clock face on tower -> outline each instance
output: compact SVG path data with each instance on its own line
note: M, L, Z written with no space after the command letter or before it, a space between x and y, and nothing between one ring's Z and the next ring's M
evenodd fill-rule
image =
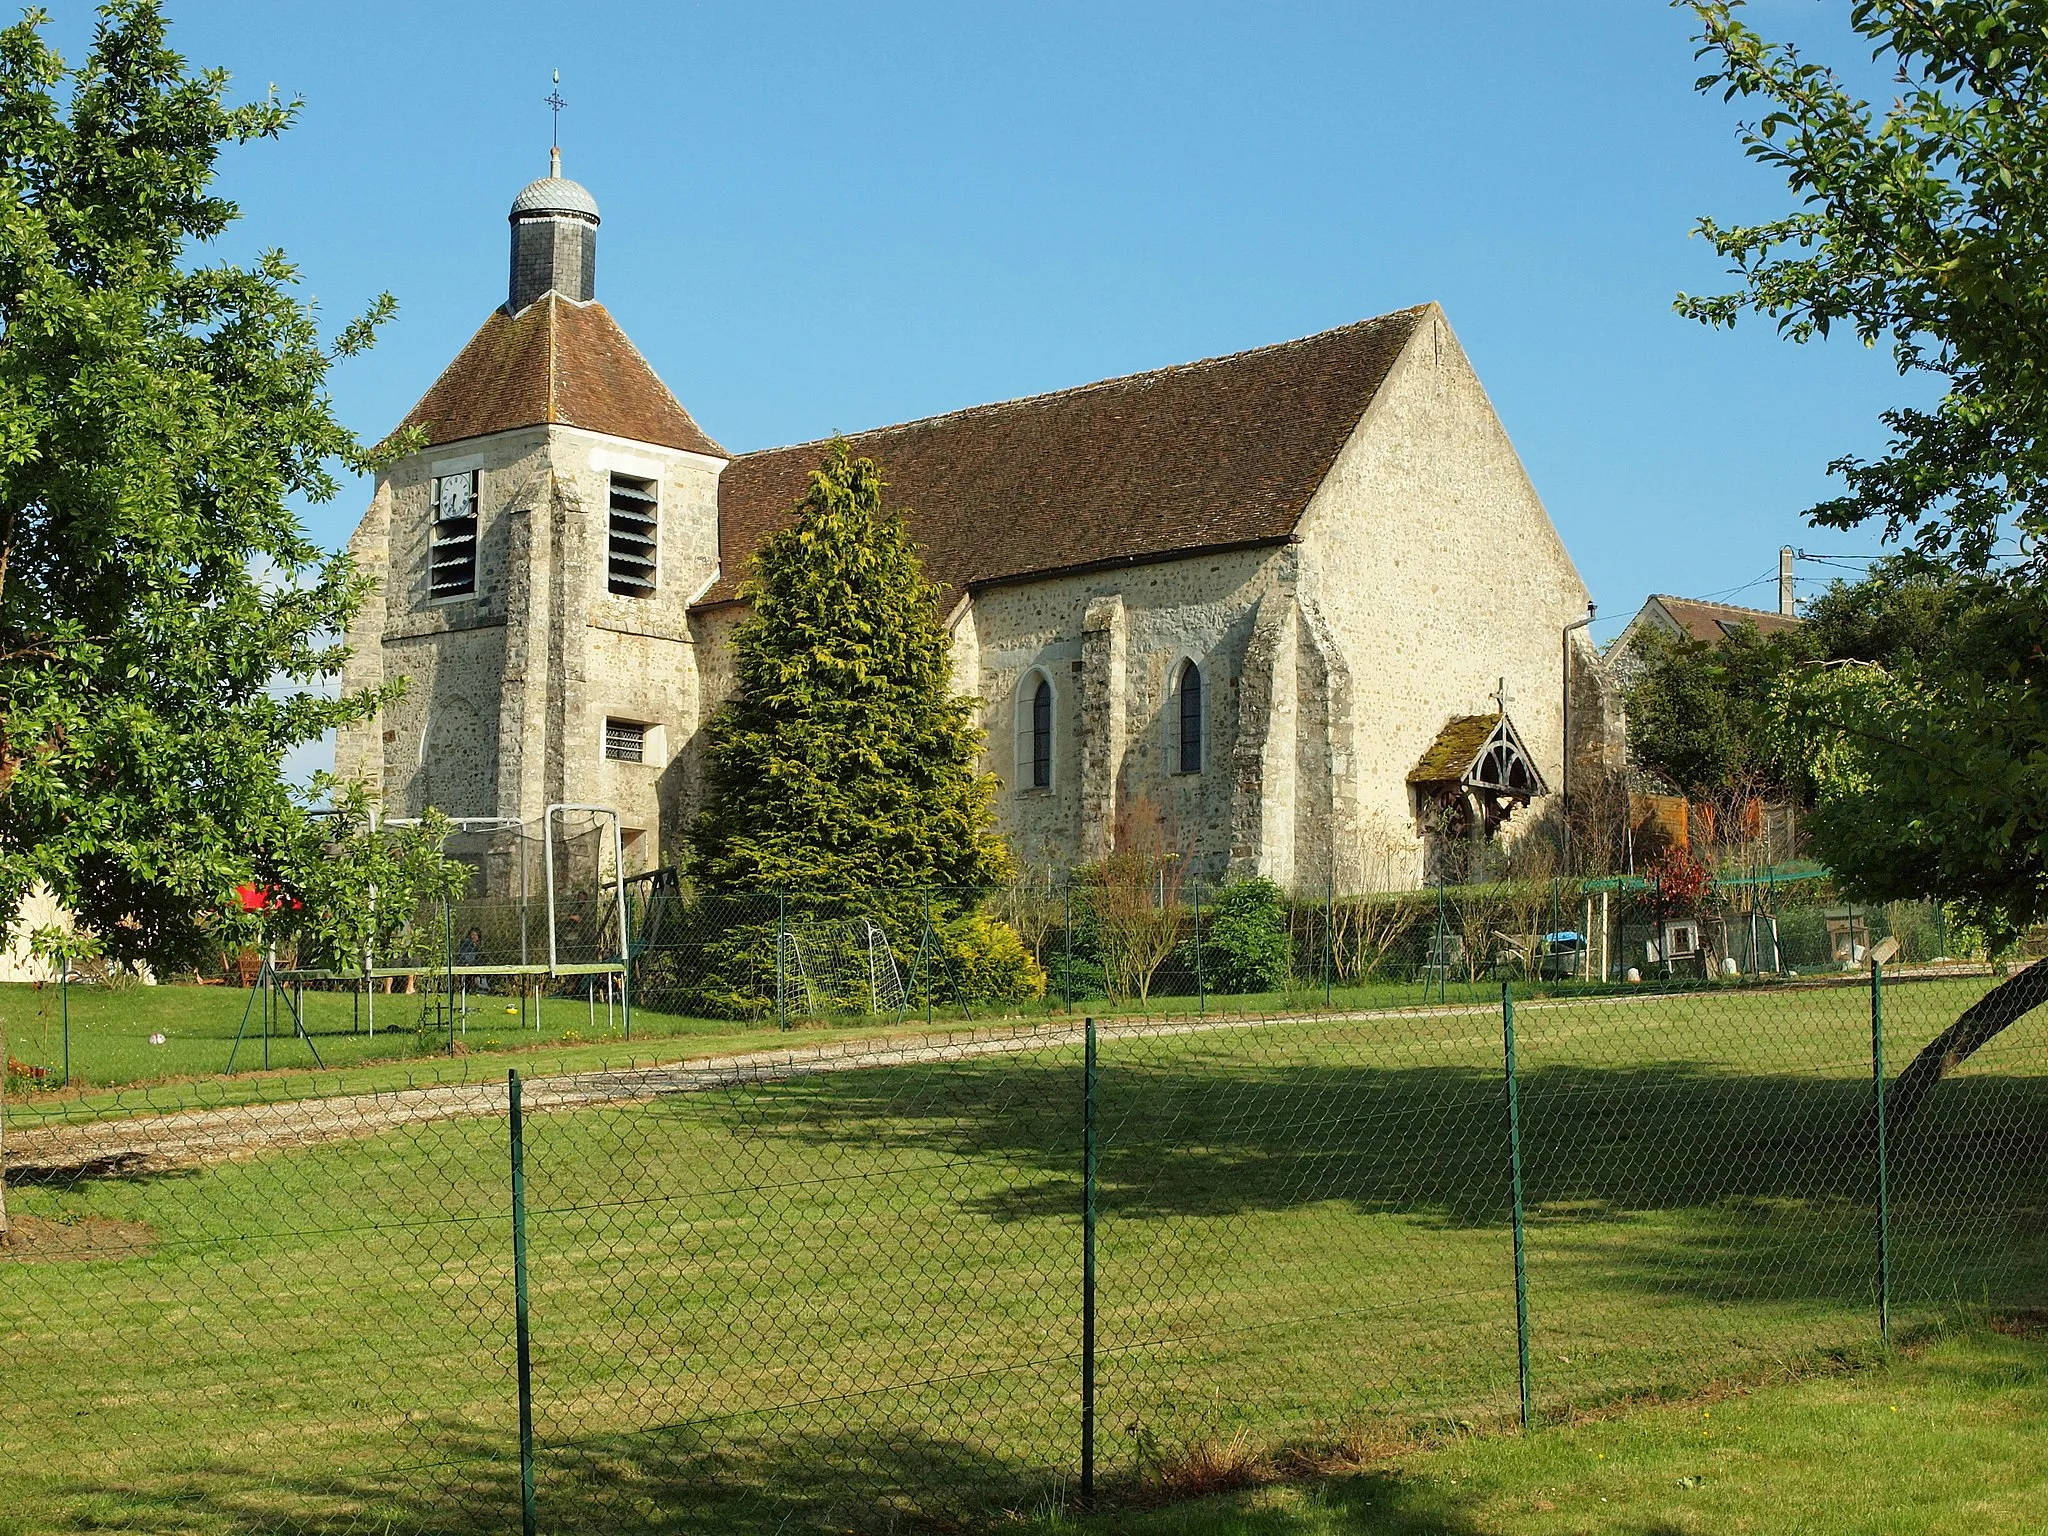
M440 521L448 521L472 516L473 503L474 471L441 476L437 483L436 519Z

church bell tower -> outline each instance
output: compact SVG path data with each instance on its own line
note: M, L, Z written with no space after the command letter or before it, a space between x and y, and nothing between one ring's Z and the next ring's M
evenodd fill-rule
M509 280L503 300L400 424L419 438L416 450L386 465L350 550L379 586L350 629L349 687L407 682L376 720L339 733L336 770L373 786L391 814L534 820L554 802L616 806L631 863L671 860L686 810L676 758L699 727L702 706L690 605L719 572L718 482L729 456L694 421L594 296L598 203L580 183L564 178L558 148L552 149L548 176L529 182L511 203Z

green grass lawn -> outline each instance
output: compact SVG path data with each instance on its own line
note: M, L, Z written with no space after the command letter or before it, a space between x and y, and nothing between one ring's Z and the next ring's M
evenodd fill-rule
M1433 1449L1394 1452L1352 1475L1184 1501L1163 1509L1093 1519L1048 1517L1037 1528L1080 1536L1499 1536L1684 1536L1797 1531L1805 1536L2012 1536L2048 1529L2048 1469L2039 1453L2048 1416L2048 1348L2040 1338L1971 1330L1925 1342L1895 1357L1786 1383L1713 1392L1687 1401L1542 1431L1530 1437L1466 1437Z
M1642 1474L1662 1476L1656 1414L1573 1426L1587 1412L1870 1357L1876 1343L1873 1176L1855 1132L1870 1099L1868 994L1823 988L1522 1002L1517 1011L1535 1439L1519 1451L1512 1216L1499 1018L1458 1009L1103 1039L1099 1085L1098 1450L1107 1495L1142 1505L1221 1447L1253 1460L1442 1441L1426 1465L1496 1481L1415 1513L1467 1524L1346 1525L1381 1478L1241 1497L1218 1529L1688 1529L1643 1487L1631 1524L1515 1524L1506 1512L1563 1478L1568 1446L1643 1423ZM1081 1073L1077 1049L1030 1042L1009 1053L771 1080L639 1103L531 1116L527 1144L539 1498L547 1531L849 1529L913 1519L1045 1518L1069 1496L1079 1452ZM9 1208L39 1225L41 1252L0 1261L0 1533L112 1526L176 1532L505 1530L517 1512L506 1124L479 1116L163 1174L15 1184ZM2048 1058L2035 1031L2015 1030L1948 1082L1892 1144L1892 1312L1902 1332L2048 1301ZM1885 1013L1893 1070L1986 985L1980 978L1894 987ZM37 1263L71 1241L86 1261Z

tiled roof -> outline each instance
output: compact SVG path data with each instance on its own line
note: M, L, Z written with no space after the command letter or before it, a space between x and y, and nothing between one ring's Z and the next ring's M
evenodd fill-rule
M719 457L728 457L695 423L599 303L577 304L550 292L514 316L495 311L400 425L424 427L434 446L533 425L560 424Z
M1735 627L1752 623L1763 636L1799 628L1803 620L1776 612L1659 594L1653 598L1683 631L1693 639L1718 643Z
M891 506L909 507L911 534L923 546L927 574L948 593L1009 579L1285 540L1426 312L1420 306L1288 343L851 435L851 449L881 463ZM812 443L742 455L725 469L720 485L721 574L699 606L734 600L752 554L771 532L784 527L826 445Z
M1447 723L1407 777L1407 782L1420 785L1454 785L1462 783L1502 719L1498 713L1453 718Z

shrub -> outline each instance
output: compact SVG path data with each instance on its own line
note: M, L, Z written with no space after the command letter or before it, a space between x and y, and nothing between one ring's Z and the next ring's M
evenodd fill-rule
M635 999L641 1005L711 1018L759 1019L776 1013L778 932L786 945L783 987L790 1016L866 1013L875 1005L865 945L869 922L885 936L906 1008L923 1005L924 970L918 958L926 911L938 940L929 978L934 1000L977 1002L1037 1000L1046 992L1046 975L1012 927L979 910L949 912L937 901L927 907L917 893L900 893L894 902L871 901L855 916L794 910L778 925L773 898L709 896L677 912L635 962Z
M1047 975L1012 927L978 909L964 914L943 925L939 936L950 977L938 977L936 990L943 990L950 982L968 1002L1038 1000L1046 995Z
M1221 889L1207 915L1201 955L1203 975L1209 990L1226 993L1278 992L1286 985L1291 956L1285 899L1279 887L1269 879L1257 878L1231 883ZM1186 963L1193 966L1192 945L1182 945L1189 952Z

